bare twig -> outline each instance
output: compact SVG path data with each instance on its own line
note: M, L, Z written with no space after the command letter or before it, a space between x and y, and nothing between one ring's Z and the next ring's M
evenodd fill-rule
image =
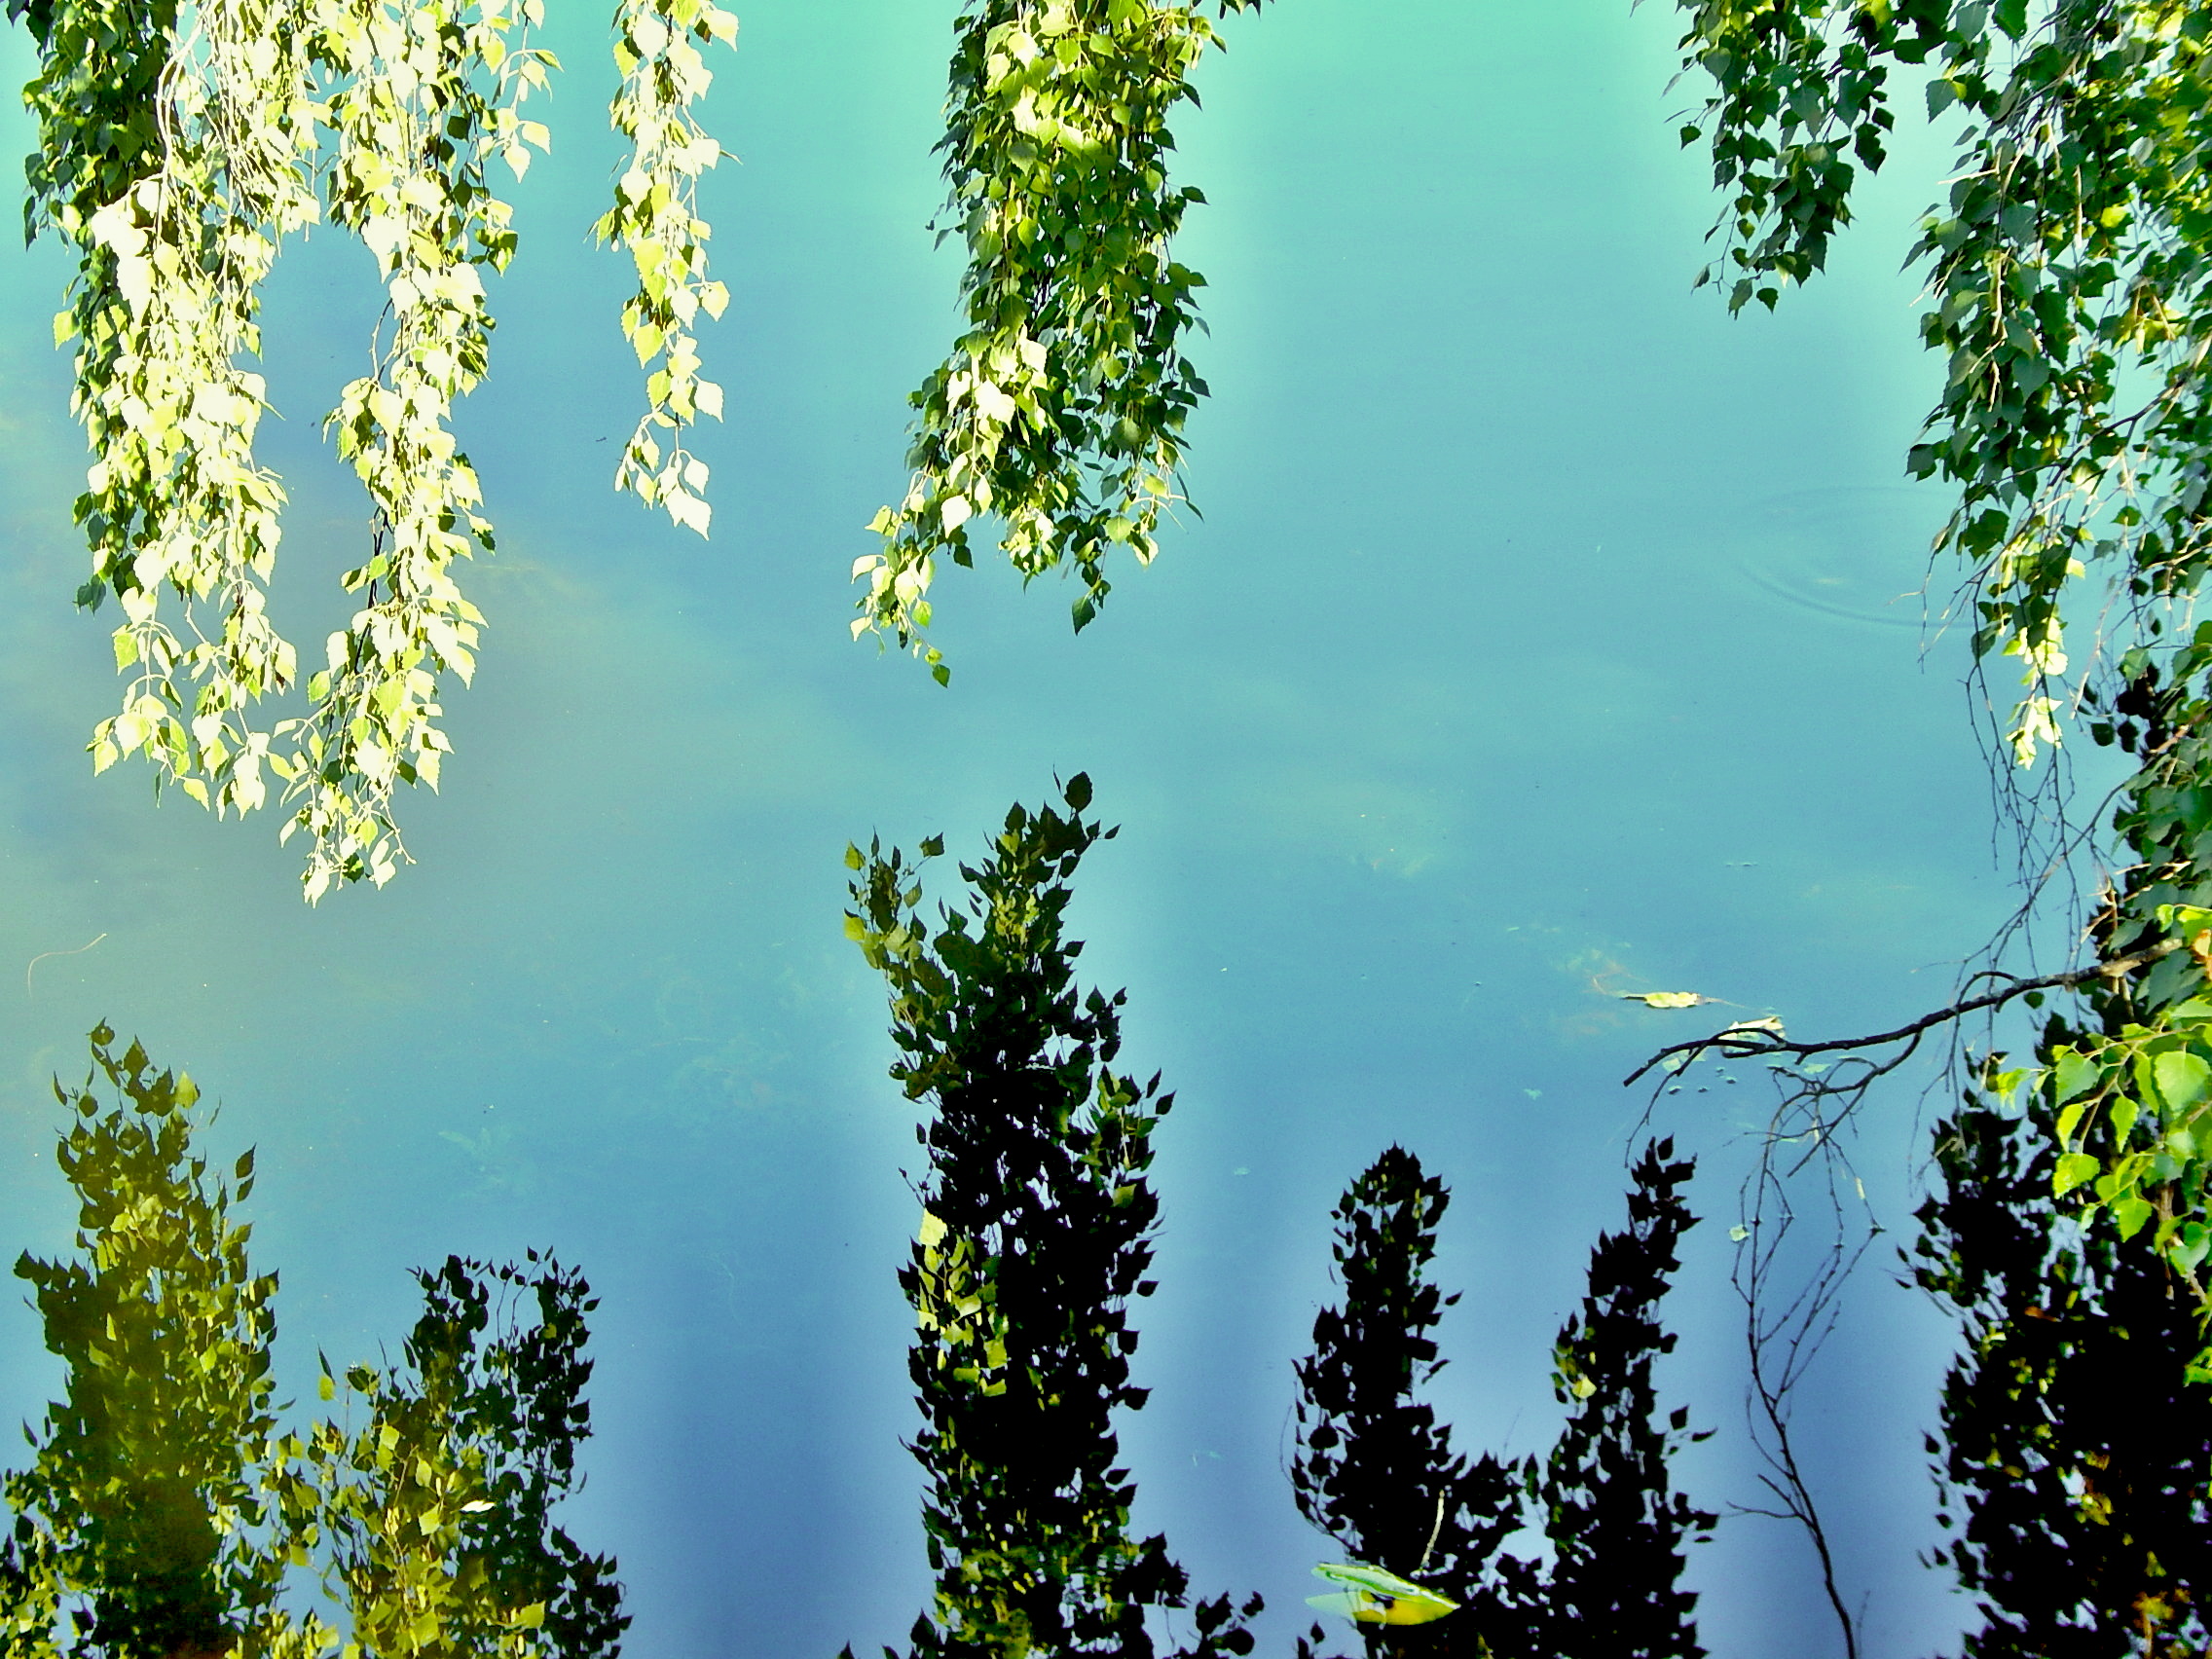
M42 952L30 959L25 970L26 997L32 993L32 972L38 964L47 959L85 953L101 942L109 935L104 931L85 945L72 949Z
M1731 1276L1746 1309L1746 1334L1751 1384L1746 1403L1751 1441L1768 1468L1759 1480L1781 1507L1773 1509L1737 1505L1737 1511L1794 1523L1803 1529L1818 1558L1823 1587L1842 1634L1846 1659L1859 1659L1858 1624L1845 1605L1821 1510L1795 1455L1790 1429L1790 1399L1798 1383L1836 1324L1843 1287L1870 1243L1875 1228L1854 1238L1847 1225L1839 1176L1849 1173L1849 1163L1819 1111L1820 1094L1800 1089L1785 1095L1768 1125L1755 1168L1745 1183L1744 1237L1749 1246L1739 1255ZM1809 1135L1825 1159L1826 1203L1833 1223L1820 1266L1780 1309L1773 1307L1769 1284L1797 1218L1785 1183L1806 1161L1779 1168L1776 1152ZM1809 1127L1791 1121L1809 1101L1814 1109Z

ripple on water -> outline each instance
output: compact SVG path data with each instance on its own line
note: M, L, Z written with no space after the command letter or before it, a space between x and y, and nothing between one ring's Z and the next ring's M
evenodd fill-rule
M1737 568L1756 585L1790 604L1843 620L1916 629L1941 616L1950 599L1949 584L1939 575L1931 582L1930 545L1945 515L1946 503L1938 493L1899 487L1843 487L1788 494L1751 503L1734 531Z

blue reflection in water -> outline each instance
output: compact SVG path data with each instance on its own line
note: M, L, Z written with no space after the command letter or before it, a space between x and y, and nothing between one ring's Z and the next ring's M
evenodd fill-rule
M82 457L47 331L63 272L51 248L2 266L0 518L11 542L0 613L0 970L109 935L0 998L0 1210L34 1250L66 1240L45 1077L81 1066L82 1033L104 1014L225 1100L217 1150L262 1146L256 1248L282 1272L283 1351L361 1354L411 1318L409 1266L552 1245L601 1293L590 1485L571 1530L623 1559L637 1659L745 1652L796 1659L898 1638L926 1592L897 1267L914 1228L912 1122L890 1083L881 989L839 931L847 839L980 841L1012 802L1084 768L1124 835L1088 866L1072 922L1088 978L1130 987L1127 1062L1180 1092L1160 1155L1161 1293L1140 1309L1151 1408L1126 1427L1144 1530L1169 1531L1198 1584L1256 1585L1294 1610L1315 1554L1281 1473L1290 1373L1328 1287L1327 1210L1349 1177L1396 1139L1457 1193L1437 1272L1467 1295L1446 1321L1438 1404L1467 1442L1523 1454L1555 1432L1545 1358L1597 1230L1612 1223L1639 1111L1617 1079L1691 1017L1623 1003L1601 985L1696 990L1786 1015L1792 1032L1871 1030L1934 1003L2010 902L1988 866L1985 779L1956 687L1961 643L1842 623L1912 586L1940 506L1884 504L1935 379L1902 321L1912 291L1888 267L1923 187L1901 154L1828 275L1778 318L1735 322L1688 286L1712 209L1706 169L1672 137L1667 14L1582 0L1513 10L1311 0L1241 21L1179 129L1188 176L1208 192L1182 253L1209 277L1190 523L1077 641L1058 586L948 571L936 592L953 686L846 642L847 573L870 512L901 491L904 394L950 338L954 267L928 242L947 12L879 0L757 0L709 123L742 160L708 184L731 318L702 338L733 417L700 445L715 469L716 540L678 534L606 489L636 372L612 320L625 273L583 241L610 162L598 16L556 16L555 155L515 191L525 250L498 290L494 377L461 416L502 548L462 577L491 618L476 687L447 696L457 750L441 796L408 803L417 869L305 912L272 823L217 826L125 770L91 780L79 746L114 693L103 622L69 612L84 558L66 505ZM1800 1409L1849 1585L1869 1594L1868 1652L1933 1650L1958 1623L1944 1585L1918 1566L1934 1503L1919 1448L1950 1327L1870 1267ZM360 358L375 302L362 254L322 234L288 255L270 299L271 458L294 495L275 606L293 639L319 640L363 538L361 498L313 427ZM1722 1429L1680 1471L1700 1502L1753 1501L1724 1221L1758 1109L1748 1084L1673 1097L1659 1125L1702 1161L1666 1391ZM1824 1652L1829 1627L1800 1539L1741 1520L1691 1560L1707 1644L1722 1656ZM1920 1149L1907 1080L1867 1122L1862 1161L1878 1212L1900 1228ZM26 1309L0 1308L0 1416L31 1416L54 1382ZM1262 1623L1263 1647L1287 1648L1290 1611Z

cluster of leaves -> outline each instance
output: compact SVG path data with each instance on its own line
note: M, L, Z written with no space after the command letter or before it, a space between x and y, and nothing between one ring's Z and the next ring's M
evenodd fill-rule
M2023 765L2055 742L2068 705L2085 708L2092 736L2138 758L2113 825L2125 857L2094 937L2116 975L2093 981L2080 1041L2053 1040L2037 1066L1999 1080L2042 1094L2064 1145L2051 1174L2132 1234L2158 1219L2152 1239L2191 1278L2212 1240L2202 1198L2212 1142L2201 1105L2211 1053L2200 910L2212 904L2212 755L2202 735L2212 705L2212 631L2179 625L2205 571L2212 424L2202 368L2212 337L2212 189L2200 162L2212 119L2212 15L2182 0L1683 0L1685 65L1709 75L1715 91L1683 141L1709 138L1727 207L1719 232L1731 305L1775 304L1782 286L1819 270L1861 170L1880 166L1893 122L1891 76L1911 65L1925 78L1929 116L1963 121L1955 177L1910 251L1930 279L1922 338L1948 360L1946 383L1909 467L1958 486L1958 505L1939 542L1966 555L1976 594L1978 659L2018 658L2025 689L2004 735ZM2110 647L2069 674L2064 627L2087 606Z
M1889 84L1898 65L1924 66L1931 117L1957 106L1968 122L1947 201L1931 209L1910 256L1927 270L1932 306L1920 322L1925 343L1947 355L1949 373L1910 469L1959 485L1959 504L1944 537L1972 559L1980 590L1977 649L2019 657L2029 686L2008 733L2023 764L2058 736L2056 684L2066 677L2061 591L2094 566L2134 601L2187 594L2205 560L2204 500L2212 425L2197 374L2211 331L2212 198L2196 157L2205 138L2211 20L2185 0L1683 0L1685 63L1711 76L1715 91L1683 141L1710 137L1724 210L1722 259L1706 273L1726 282L1731 306L1776 303L1782 286L1821 269L1860 170L1879 167L1894 120Z
M1679 1587L1685 1542L1715 1522L1671 1486L1670 1458L1688 1436L1686 1409L1660 1414L1652 1380L1653 1361L1676 1344L1657 1319L1682 1235L1695 1223L1678 1192L1694 1168L1664 1140L1648 1146L1634 1168L1628 1230L1602 1235L1591 1256L1587 1296L1555 1346L1555 1392L1569 1416L1549 1455L1509 1467L1488 1454L1470 1464L1415 1391L1442 1367L1431 1332L1447 1305L1425 1273L1449 1193L1410 1153L1391 1147L1346 1192L1337 1208L1336 1262L1346 1297L1316 1319L1313 1353L1299 1365L1299 1450L1291 1474L1301 1513L1356 1558L1431 1586L1461 1604L1460 1610L1432 1625L1366 1630L1369 1655L1466 1652L1529 1659L1568 1652L1600 1659L1698 1659L1694 1594ZM1534 1525L1553 1547L1549 1568L1501 1551L1511 1534ZM1299 1650L1309 1656L1324 1638L1318 1627Z
M624 449L615 488L633 490L647 506L661 504L675 523L707 535L712 512L703 496L709 468L682 446L682 430L703 415L722 417L722 388L702 377L693 329L701 310L719 319L728 304L727 286L707 276L710 225L696 210L698 177L721 159L721 147L703 131L691 110L714 79L699 49L716 40L734 44L738 19L708 0L619 0L614 55L623 80L610 111L613 128L633 142L632 162L617 180L613 204L594 227L600 241L619 243L633 258L641 285L620 313L624 333L647 372L647 409ZM654 431L674 434L665 455Z
M2202 685L2212 659L2212 629L2200 629L2164 674L2140 650L2125 661L2133 676L2101 712L2096 734L2136 756L2142 766L2122 793L2113 825L2132 860L2093 926L2101 956L2138 966L2090 980L2080 1016L2048 1024L2034 1063L2011 1070L1993 1060L1983 1079L1996 1094L2030 1102L2054 1138L2053 1191L2078 1202L2086 1219L2106 1211L2122 1239L2142 1233L2172 1272L2206 1304L2209 1293L2199 1271L2212 1244L2205 1177L2212 1168L2212 709ZM2197 1356L2198 1379L2212 1382L2212 1348Z
M1941 1521L1954 1534L1937 1555L1980 1604L1981 1629L1966 1638L1965 1659L2164 1659L2206 1650L2205 1598L2212 1593L2212 1507L2203 1481L2212 1442L2188 1364L2198 1344L2195 1309L2154 1255L2120 1247L2108 1232L2054 1228L2051 1107L2034 1095L2025 1113L1972 1098L1936 1133L1942 1190L1921 1207L1915 1277L1961 1313L1968 1339L1944 1384L1941 1439L1928 1441L1949 1499Z
M518 109L553 62L520 38L539 18L539 0L235 0L185 9L168 0L39 0L17 8L37 35L41 66L25 96L40 121L40 150L29 159L28 229L63 235L81 256L56 339L77 342L75 406L97 456L75 506L94 558L80 605L117 598L116 660L130 676L119 714L97 725L91 747L96 770L143 754L166 782L220 814L263 806L274 774L292 812L282 833L307 835L306 894L313 901L336 881L387 881L408 857L392 810L396 786L436 783L448 743L439 727L439 676L471 677L481 617L453 580L453 560L492 541L476 477L449 427L453 406L487 371L490 326L481 274L504 267L516 247L508 210L485 178L494 155L521 174L547 132ZM375 371L350 384L328 424L372 499L370 556L344 578L359 605L306 685L311 714L258 726L253 705L294 685L298 657L266 611L284 491L252 453L267 387L243 362L259 352L258 292L286 234L324 217L358 236L376 257L388 303L374 339ZM726 296L704 276L705 227L691 198L697 174L719 154L688 114L709 78L691 39L731 39L735 20L703 0L622 0L614 123L637 147L601 232L632 252L643 283L623 321L644 361L665 351L646 424L677 425L719 405L686 331L701 306L718 315ZM703 468L679 449L665 477L643 426L617 480L704 530Z
M923 1508L937 1601L911 1631L913 1655L1152 1655L1147 1611L1187 1605L1187 1577L1161 1538L1130 1535L1134 1482L1119 1463L1114 1413L1142 1407L1147 1391L1130 1383L1128 1299L1149 1295L1157 1201L1148 1179L1153 1133L1173 1096L1116 1070L1123 995L1079 988L1073 968L1082 946L1062 935L1071 880L1085 853L1114 832L1085 819L1091 787L1080 773L1064 786L1065 810L1013 808L987 859L960 871L973 891L967 907L925 916L918 869L897 850L852 848L850 934L887 981L899 1056L891 1075L930 1110L917 1134L929 1157L920 1235L900 1279L918 1319L909 1367L926 1424L912 1447L928 1478ZM1237 1609L1225 1595L1191 1608L1198 1633L1182 1659L1249 1653L1257 1596ZM924 859L942 852L936 837L921 843Z
M268 621L262 585L272 571L283 491L251 454L265 387L238 359L258 350L257 292L282 235L318 214L306 174L313 129L306 19L282 0L196 9L187 27L171 0L64 2L30 13L41 45L40 72L24 91L40 126L40 149L28 161L27 231L54 230L76 243L82 263L55 330L57 343L76 342L76 410L98 456L74 509L91 541L93 566L81 605L113 591L125 614L113 637L119 667L132 673L119 715L98 724L92 747L96 768L140 751L203 805L247 812L266 799L270 734L252 729L249 705L292 681L295 654ZM165 586L180 601L182 636L160 611Z
M105 1026L92 1032L94 1065L122 1098L105 1106L92 1088L56 1090L76 1115L59 1159L81 1200L76 1260L21 1260L17 1272L35 1287L49 1346L67 1366L67 1393L33 1435L34 1464L0 1483L14 1523L0 1560L0 1650L13 1659L193 1659L244 1649L285 1659L334 1659L341 1641L316 1615L288 1612L281 1598L293 1568L311 1568L351 1620L350 1651L442 1659L616 1659L624 1626L611 1560L585 1554L550 1518L551 1507L576 1484L575 1446L586 1432L588 1284L548 1258L491 1269L457 1258L420 1278L427 1304L398 1368L352 1367L344 1385L364 1410L359 1428L326 1419L303 1434L281 1431L269 1395L276 1276L251 1271L248 1227L231 1220L232 1192L193 1151L195 1086L153 1065L135 1042L118 1057ZM251 1153L237 1161L238 1199L252 1189ZM339 1391L326 1365L323 1397Z
M883 550L856 561L854 577L868 582L853 633L887 632L924 654L940 682L947 673L937 648L924 643L935 560L972 563L970 521L992 515L1004 526L1003 549L1026 580L1070 564L1083 584L1073 608L1076 628L1087 626L1110 589L1104 562L1119 547L1149 563L1161 512L1179 498L1183 421L1206 390L1180 349L1202 278L1171 258L1169 243L1198 191L1169 184L1170 114L1196 95L1187 76L1217 32L1196 0L970 0L958 21L943 149L951 190L942 230L961 232L970 259L962 283L969 330L910 399L920 415L909 459L914 473L903 502L875 516ZM1259 0L1217 0L1222 15Z
M329 638L326 667L308 682L314 712L286 769L303 803L285 830L312 835L306 891L314 900L337 878L387 881L405 851L390 807L395 783L435 785L447 742L436 725L438 675L446 669L471 679L480 616L452 580L452 561L492 540L476 476L450 430L451 408L487 371L491 324L479 271L503 269L515 247L510 208L489 191L484 165L496 150L521 174L532 143L545 145L545 129L520 119L514 104L543 83L551 55L508 42L509 29L541 20L541 0L480 0L463 9L436 0L354 0L331 13L319 48L340 79L325 107L337 143L327 184L332 221L356 233L375 255L389 300L390 332L378 331L378 371L350 383L328 424L373 501L371 558L343 578L362 602L346 630Z

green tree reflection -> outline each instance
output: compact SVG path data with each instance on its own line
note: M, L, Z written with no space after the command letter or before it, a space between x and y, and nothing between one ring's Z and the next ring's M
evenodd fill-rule
M395 1367L323 1371L323 1398L344 1394L360 1426L326 1419L301 1434L282 1430L271 1390L276 1275L252 1270L249 1227L232 1215L254 1187L250 1150L224 1180L194 1148L196 1088L187 1076L159 1070L135 1041L118 1056L106 1025L91 1034L94 1070L83 1088L55 1088L72 1116L58 1160L80 1201L75 1256L63 1261L22 1256L16 1272L33 1285L49 1346L66 1366L65 1393L31 1434L33 1465L0 1481L13 1520L0 1559L0 1654L14 1659L203 1659L228 1654L311 1659L337 1652L341 1638L315 1612L291 1612L283 1593L301 1575L320 1585L351 1622L348 1653L382 1659L614 1659L625 1625L611 1559L586 1555L549 1516L576 1481L575 1447L588 1431L586 1316L597 1306L581 1276L545 1256L497 1268L456 1257L419 1277L427 1304Z
M1967 1346L1945 1379L1941 1438L1928 1441L1949 1501L1941 1520L1952 1535L1937 1555L1980 1604L1981 1628L1965 1639L1966 1659L2161 1659L2207 1650L2206 1596L2212 1596L2212 1509L2204 1485L2212 1449L2202 1391L2187 1375L2201 1339L2199 1304L2161 1259L2122 1243L2109 1228L2054 1226L2052 1110L2046 1095L2030 1094L2025 1115L1973 1099L1938 1128L1936 1150L1944 1186L1921 1207L1916 1277L1961 1314Z

